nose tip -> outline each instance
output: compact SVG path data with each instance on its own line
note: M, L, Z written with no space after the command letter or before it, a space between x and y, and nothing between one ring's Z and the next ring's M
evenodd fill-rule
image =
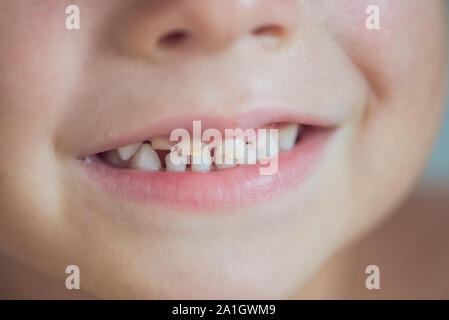
M125 26L124 38L122 43L125 50L155 60L164 59L195 54L204 54L214 51L224 50L238 41L246 41L252 45L259 45L263 48L270 49L281 47L295 30L299 20L297 7L294 0L155 0L152 5L142 9L137 13L131 16L130 23Z

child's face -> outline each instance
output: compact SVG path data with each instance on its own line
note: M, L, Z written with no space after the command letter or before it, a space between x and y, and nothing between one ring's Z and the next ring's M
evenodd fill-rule
M406 194L425 163L435 135L442 109L446 65L446 2L442 0L354 0L336 1L314 0L233 0L73 1L80 9L80 30L66 30L66 8L72 1L50 0L41 1L7 0L0 2L0 203L0 246L3 251L18 256L64 281L66 265L80 266L82 288L104 297L191 298L264 298L291 297L336 249L382 220ZM201 120L204 128L257 128L275 123L299 123L308 126L294 148L279 155L279 171L273 176L260 176L252 165L209 172L152 172L140 169L121 169L94 154L147 140L157 135L168 136L174 127L192 129L192 120ZM369 4L380 8L380 30L368 30L365 25Z

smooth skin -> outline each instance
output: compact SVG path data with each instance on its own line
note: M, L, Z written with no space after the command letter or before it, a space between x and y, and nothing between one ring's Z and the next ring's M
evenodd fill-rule
M374 228L392 214L410 192L425 165L438 129L444 104L447 54L447 2L442 0L354 0L336 1L314 0L247 0L123 1L119 0L75 1L81 11L81 30L67 31L65 9L72 1L1 0L0 5L0 242L2 273L13 297L78 297L79 293L67 292L64 287L66 265L77 264L81 269L82 288L89 296L108 298L281 298L308 297L304 288L321 267L340 249ZM111 199L81 180L75 161L77 151L108 134L121 135L134 126L141 127L150 119L157 121L187 113L210 113L222 117L247 111L244 102L255 96L262 101L287 100L293 111L304 108L321 115L338 114L338 124L330 147L322 164L307 182L262 205L198 217L155 206ZM376 4L380 9L380 30L367 30L365 7ZM180 29L189 31L186 44L171 46L162 40L165 34ZM45 280L25 277L37 270L49 276ZM328 287L324 286L308 296L327 297ZM166 217L159 224L150 219L157 214ZM16 259L28 269L14 268ZM54 295L45 292L43 287L56 289ZM266 82L271 80L273 90L267 91ZM268 32L253 32L263 25ZM135 216L144 223L135 224Z

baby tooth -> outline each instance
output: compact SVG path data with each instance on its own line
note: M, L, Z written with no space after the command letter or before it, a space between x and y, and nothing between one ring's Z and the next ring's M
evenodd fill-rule
M151 139L151 146L153 150L170 150L171 148L171 144L169 139L165 137L155 137Z
M238 162L243 160L244 162L245 154L246 149L245 151L246 146L245 142L243 138L236 138L234 141L235 146L235 150L234 159Z
M118 152L118 150L111 150L104 153L104 160L109 164L116 167L126 167L128 163L128 161L123 161Z
M274 129L270 129L270 134L269 132L268 136L265 134L260 134L258 137L257 143L258 153L258 159L265 159L269 158L274 157L279 154L278 138L278 134L275 134L271 131Z
M240 159L236 162L241 165L245 165L256 164L257 162L257 148L252 145L246 145L245 148L245 156L241 159Z
M216 148L214 154L214 162L217 168L220 169L228 168L236 166L236 162L234 158L232 156L228 156L219 150L219 148Z
M268 152L268 156L271 157L277 156L279 154L279 150L278 135L277 133L274 135L270 133L269 138L269 144L268 148L269 148Z
M231 156L233 155L227 155L222 152L223 151L217 151L221 149L218 148L216 149L215 150L214 157L214 161L216 168L221 169L233 168L237 165L236 160Z
M221 163L221 164L216 163L215 166L219 169L225 169L232 168L236 167L237 164L236 163L230 164ZM222 162L224 162L223 160Z
M205 144L200 141L196 140L192 140L194 141L191 141L191 145L190 148L191 152L189 154L193 156L201 156L202 153L205 146Z
M186 170L187 158L186 156L179 156L176 152L172 152L168 154L167 154L165 159L166 163L166 167L167 171L180 172L182 172Z
M143 143L136 143L118 149L118 152L122 160L128 160L138 151L142 144Z
M238 162L244 161L245 153L245 143L243 139L237 138L233 138L229 139L225 139L221 146L216 147L214 153L217 165L230 165L234 166Z
M193 148L191 140L187 139L183 139L183 140L179 142L170 148L170 149L172 152L176 151L184 156L188 156L192 154L192 150Z
M286 151L290 150L294 147L298 134L300 130L300 125L298 124L289 124L291 125L286 125L286 126L279 129L279 147L281 151Z
M201 171L205 172L210 171L212 162L210 151L208 147L204 144L200 144L201 146L201 150L203 151L198 152L198 150L193 150L191 158L191 167L192 171Z
M135 155L131 159L130 167L136 169L140 169L152 171L158 171L161 167L161 163L159 158L156 152L147 144L143 144Z

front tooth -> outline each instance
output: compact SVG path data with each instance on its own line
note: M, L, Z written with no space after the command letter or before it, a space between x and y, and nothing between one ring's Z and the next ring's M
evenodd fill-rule
M181 154L184 156L189 156L192 154L193 148L192 141L189 139L183 139L183 140L177 143L170 148L170 149L172 152L177 151L181 156Z
M243 138L236 138L234 139L235 151L234 158L236 162L244 161L245 156L246 146L245 142Z
M215 161L217 168L222 169L231 168L236 166L240 162L244 162L245 158L245 141L241 138L228 138L223 141L222 145L215 148L214 155L216 160Z
M179 156L177 155L177 152L169 152L171 153L167 154L165 159L166 163L166 167L167 171L180 172L182 172L186 170L187 158L187 156ZM177 158L172 158L173 155L173 157L177 156Z
M219 149L215 149L214 160L215 165L217 169L226 169L236 167L237 163L235 159L234 158L226 157L226 155L222 154L219 152L215 151Z
M122 160L129 160L139 149L141 147L142 143L136 143L118 149L118 152Z
M152 171L158 171L161 167L161 162L156 152L151 148L149 144L143 144L137 152L131 159L130 167L134 169L140 169Z
M193 148L192 152L191 161L191 170L194 171L198 171L205 172L210 171L212 162L210 151L208 147L203 143L199 143L201 144L194 144L194 148Z
M257 143L258 155L258 160L271 158L277 156L279 152L278 138L278 134L273 133L272 129L271 128L267 136L267 134L262 134L258 135Z
M233 168L237 166L237 165L235 162L231 164L221 163L215 163L216 168L220 169L224 169ZM222 162L224 162L223 160Z
M170 150L171 148L171 143L169 139L165 137L153 137L155 138L151 138L151 146L153 150Z
M245 148L245 157L242 158L244 159L240 159L236 162L240 165L247 165L256 164L257 162L257 148L252 145L246 145Z
M279 147L281 151L287 151L291 150L294 146L298 136L299 130L300 132L301 126L298 124L291 124L285 126L280 129L278 133L279 137L278 136Z

